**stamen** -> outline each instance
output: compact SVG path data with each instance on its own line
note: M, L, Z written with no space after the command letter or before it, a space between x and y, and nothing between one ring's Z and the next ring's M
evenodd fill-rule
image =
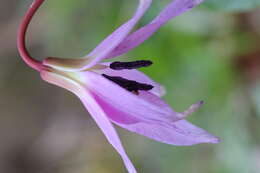
M125 62L121 62L117 61L110 64L110 68L114 70L132 69L135 69L143 67L147 67L153 64L153 62L149 60L138 60L140 61Z
M183 116L185 116L185 117L189 115L190 114L191 114L199 109L204 103L204 101L200 101L190 106L186 111L182 112Z
M125 79L121 77L117 76L109 76L105 74L103 74L101 75L108 79L129 91L132 92L138 93L138 90L143 90L147 91L152 89L153 87L153 86L148 84L136 82L137 81Z

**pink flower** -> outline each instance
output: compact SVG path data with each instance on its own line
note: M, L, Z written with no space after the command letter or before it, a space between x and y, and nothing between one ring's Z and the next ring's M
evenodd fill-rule
M41 62L32 59L25 48L25 33L32 17L44 0L35 0L25 16L19 31L18 40L18 47L22 58L29 66L39 71L43 80L66 89L75 94L79 98L105 135L107 139L118 152L121 156L129 173L136 173L135 169L127 155L113 126L113 123L128 130L145 136L160 142L175 145L192 145L202 143L218 143L219 139L200 128L188 122L185 118L200 107L203 102L199 102L193 105L184 112L176 112L160 98L164 95L164 90L162 86L154 81L135 68L145 67L151 65L151 61L118 62L106 63L100 62L105 59L109 59L123 54L133 49L147 39L164 24L172 18L177 16L189 10L203 1L201 0L176 0L169 3L161 12L158 16L145 26L132 33L130 33L133 28L151 4L152 0L139 0L138 8L132 18L121 26L99 44L96 48L83 58L75 59L48 58Z

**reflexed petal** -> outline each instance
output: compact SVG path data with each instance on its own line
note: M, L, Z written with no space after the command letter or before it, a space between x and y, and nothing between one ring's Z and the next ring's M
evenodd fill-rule
M109 65L111 63L102 63L102 65L106 65L108 68L104 68L97 71L98 73L102 74L106 74L110 76L118 76L122 77L126 79L133 80L142 83L149 84L155 87L153 89L148 92L150 92L160 97L164 95L165 94L165 90L163 86L162 86L158 83L155 82L146 75L140 71L138 70L133 69L129 70L113 70L109 68Z
M118 152L121 156L127 169L129 173L135 173L137 172L134 167L132 163L128 157L124 149L118 136L116 131L108 118L98 104L92 97L90 94L87 98L86 95L81 97L81 100L90 114L103 132L110 143Z
M192 124L185 120L180 120L174 123L168 122L163 123L159 122L152 122L140 121L134 118L129 118L132 116L125 112L124 112L100 97L95 94L95 99L102 108L106 114L110 119L112 121L116 124L128 130L142 135L157 141L168 144L177 145L193 145L201 143L218 143L219 139L202 129Z
M131 50L142 43L143 42L147 39L163 25L171 19L191 9L202 2L204 0L174 0L166 6L160 14L150 23L136 31L128 36L111 52L105 57L107 58L111 58L122 55L123 54Z
M97 58L94 62L96 63L103 59L104 56L106 55L118 45L128 34L133 28L143 15L150 5L152 1L153 0L139 0L139 6L135 14L132 19L131 19L127 22L121 26L110 35L95 48L91 53L86 56L89 57L93 57ZM90 66L91 66L91 64L87 65Z
M93 72L87 71L85 72L80 72L81 77L80 81L86 84L86 87L93 92L98 96L105 100L114 106L118 109L123 110L121 111L126 112L131 116L140 120L149 121L160 121L173 122L185 118L187 115L173 111L170 106L167 105L163 100L156 96L148 92L144 92L150 95L148 97L144 97L143 94L136 95L136 94L130 92L100 75Z
M46 81L64 88L67 89L77 95L81 100L88 111L100 128L105 135L107 139L110 143L118 152L121 156L127 169L129 173L136 173L136 171L133 165L127 155L124 149L118 136L116 131L110 121L105 114L98 104L93 98L91 94L86 89L86 88L70 78L69 76L63 76L67 74L61 74L44 71L41 72L41 77Z
M133 17L127 22L122 25L117 29L110 35L105 39L91 52L85 57L77 60L76 59L75 63L70 63L74 60L72 59L66 59L48 58L44 60L44 64L51 67L61 70L66 71L78 71L86 69L91 67L95 65L99 62L104 59L106 55L112 51L129 33L140 19L151 4L152 0L139 0L139 5L137 10ZM61 69L59 65L63 63L63 68Z
M219 138L212 135L206 131L190 123L186 120L182 120L175 122L168 125L152 123L142 122L137 123L133 124L119 124L115 122L115 123L124 128L128 130L142 135L155 140L163 143L181 146L186 146L198 144L203 143L218 143L220 142Z

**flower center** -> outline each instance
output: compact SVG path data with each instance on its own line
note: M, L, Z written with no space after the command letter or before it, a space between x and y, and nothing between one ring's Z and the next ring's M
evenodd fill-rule
M148 91L154 88L155 87L149 84L143 83L142 83L132 80L126 79L122 77L118 76L110 76L106 74L102 74L102 76L111 81L117 84L123 88L129 91L135 93L133 94L138 94L138 91L141 90ZM113 70L125 70L125 69L129 70L143 67L147 67L153 64L152 61L148 60L140 60L138 61L127 62L123 62L115 61L117 62L112 62L109 67L110 68Z

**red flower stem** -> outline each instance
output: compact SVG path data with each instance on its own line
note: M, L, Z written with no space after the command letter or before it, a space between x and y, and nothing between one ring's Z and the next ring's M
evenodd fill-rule
M31 5L27 12L26 13L22 21L18 31L17 45L20 55L25 63L32 68L40 72L43 67L42 62L35 59L31 57L27 49L26 48L26 40L25 42L26 37L26 33L29 25L32 19L36 12L42 4L45 1L43 0L35 0Z

